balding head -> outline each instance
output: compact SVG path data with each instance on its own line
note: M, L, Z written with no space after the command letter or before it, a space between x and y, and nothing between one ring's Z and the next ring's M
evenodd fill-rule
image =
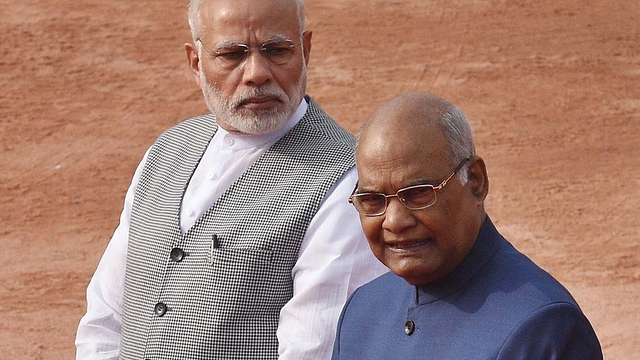
M419 92L410 92L398 96L386 102L375 111L362 127L358 136L358 147L360 147L361 139L375 133L378 141L387 143L389 147L395 146L400 142L409 142L418 146L428 145L425 142L435 133L442 135L447 148L434 148L431 152L433 156L444 156L449 159L452 166L467 158L475 156L475 147L471 127L464 113L457 107L444 99L432 94ZM464 179L467 173L463 170L459 176Z
M402 122L406 126L410 127L423 125L428 122L437 121L452 105L445 100L432 94L415 92L400 95L386 102L375 111L363 127L363 131L369 128L386 128L398 122Z

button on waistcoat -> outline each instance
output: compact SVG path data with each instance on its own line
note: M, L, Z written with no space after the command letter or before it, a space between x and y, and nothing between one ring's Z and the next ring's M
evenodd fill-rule
M191 176L216 130L212 115L190 119L164 133L156 142L150 151L135 195L131 221L124 296L121 359L277 359L277 344L276 332L280 309L293 295L291 272L308 225L328 190L353 164L353 137L333 122L311 99L307 98L310 104L307 112L300 122L256 161L184 235L179 230L179 211L182 197Z

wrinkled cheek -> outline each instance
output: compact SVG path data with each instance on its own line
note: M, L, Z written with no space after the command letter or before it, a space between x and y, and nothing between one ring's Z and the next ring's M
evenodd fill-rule
M362 229L367 239L372 247L382 243L383 239L384 239L382 229L379 222L375 221L371 218L361 215L360 214L360 218Z

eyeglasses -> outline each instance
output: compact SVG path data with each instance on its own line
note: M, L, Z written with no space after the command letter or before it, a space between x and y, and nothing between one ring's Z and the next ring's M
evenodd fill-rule
M241 65L245 60L250 52L255 49L259 49L261 55L272 63L278 65L283 65L291 60L295 52L295 47L301 44L296 44L292 41L287 39L268 41L260 45L253 47L240 43L219 48L212 51L206 48L199 37L196 41L200 43L205 51L210 55L220 68L225 69L234 69Z
M388 205L388 199L392 197L397 197L405 207L411 210L418 210L427 208L435 204L437 199L436 193L443 189L451 179L471 158L467 158L459 164L453 172L437 186L425 184L409 186L398 190L395 194L373 193L356 193L357 187L354 189L348 200L353 204L357 211L366 216L371 217L379 216L384 214Z

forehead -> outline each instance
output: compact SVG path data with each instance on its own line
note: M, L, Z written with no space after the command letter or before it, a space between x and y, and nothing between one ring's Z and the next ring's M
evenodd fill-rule
M299 23L297 7L294 0L212 0L204 3L201 9L201 17L203 28L203 37L212 39L216 41L228 40L249 42L251 40L262 41L278 35L285 35L292 38L298 35L301 31Z
M450 171L450 153L444 133L436 122L429 123L411 124L400 119L390 119L366 130L362 133L356 154L356 159L361 188L392 193L400 188L421 183L435 183L441 181L443 176L447 176Z

